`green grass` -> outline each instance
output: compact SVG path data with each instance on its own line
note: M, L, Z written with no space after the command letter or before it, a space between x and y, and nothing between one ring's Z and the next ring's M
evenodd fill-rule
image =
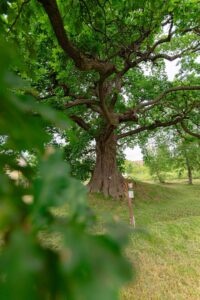
M200 182L196 181L194 185L190 186L184 183L174 183L163 185L144 183L135 183L136 196L134 204L134 211L136 220L137 230L131 234L127 254L131 262L136 266L137 274L135 280L122 290L121 300L148 300L195 299L200 299ZM103 223L111 217L118 218L128 223L128 211L126 202L119 202L108 199L104 199L100 195L90 196L90 204L96 211L103 229Z

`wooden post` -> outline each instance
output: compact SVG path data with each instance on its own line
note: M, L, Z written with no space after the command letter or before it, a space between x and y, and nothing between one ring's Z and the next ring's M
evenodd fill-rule
M128 191L127 195L128 203L129 210L130 224L131 225L135 227L135 220L134 216L133 211L132 199L134 198L133 183L132 182L128 182Z

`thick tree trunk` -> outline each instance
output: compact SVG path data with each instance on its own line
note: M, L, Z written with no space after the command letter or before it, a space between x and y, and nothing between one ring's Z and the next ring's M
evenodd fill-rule
M99 137L96 141L96 163L94 171L91 179L88 186L90 192L102 192L106 196L111 196L116 199L118 199L125 196L124 185L124 179L117 167L116 156L116 150L117 142L114 133L111 133L107 138L105 134Z

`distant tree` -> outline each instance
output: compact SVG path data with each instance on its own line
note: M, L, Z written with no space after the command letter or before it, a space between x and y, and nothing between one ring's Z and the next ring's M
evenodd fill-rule
M150 171L150 173L154 178L159 180L160 183L164 183L166 178L166 173L170 171L172 168L172 159L170 151L168 145L164 142L158 142L158 141L152 145L147 144L143 150L144 160L145 164L149 167Z
M179 169L181 173L183 170L187 170L188 181L189 185L193 183L193 172L195 171L199 172L199 176L200 174L200 142L198 139L189 137L188 136L182 137L184 136L180 137L178 134L178 138L176 135L176 141L174 145L173 152L173 156L175 167Z
M131 176L133 172L134 169L133 164L132 162L128 161L126 163L126 168L125 169L128 176Z
M180 130L180 126L172 129L167 129L151 134L141 137L141 146L143 150L145 164L149 167L152 175L158 178L160 182L164 180L167 176L167 172L172 171L172 170L178 172L179 177L187 171L188 183L192 185L193 173L200 175L200 140L196 137L190 135L186 133L184 134Z

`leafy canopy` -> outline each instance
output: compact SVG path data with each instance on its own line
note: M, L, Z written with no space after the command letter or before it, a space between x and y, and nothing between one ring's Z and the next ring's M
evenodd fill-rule
M12 0L1 3L1 23L7 38L17 45L16 49L23 58L23 66L15 68L19 75L30 82L30 87L26 90L30 94L34 94L39 102L46 102L58 110L63 110L67 116L75 122L74 129L76 135L80 135L84 145L85 151L76 156L75 163L78 169L80 165L85 169L87 174L93 165L91 160L86 158L84 153L91 149L93 143L103 136L107 136L114 132L119 146L125 143L132 145L132 136L144 132L179 124L181 130L186 130L199 137L197 124L199 123L199 71L197 59L200 51L200 24L199 20L200 8L198 0L165 1L157 0L128 1L114 0L71 0L67 1L57 0L19 1ZM182 73L172 82L168 81L164 69L165 61L174 61L178 59L181 66ZM67 144L66 154L70 153L71 145ZM68 132L66 138L70 144Z

